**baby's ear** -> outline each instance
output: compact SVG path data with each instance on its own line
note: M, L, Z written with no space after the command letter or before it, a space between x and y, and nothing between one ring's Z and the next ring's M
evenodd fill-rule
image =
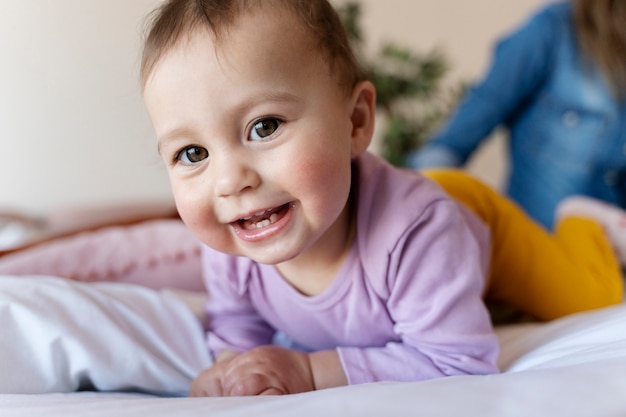
M351 110L352 132L351 136L352 150L352 157L356 157L365 151L368 147L371 141L373 135L375 122L375 114L376 92L374 85L368 81L364 81L357 84L353 90L351 101Z

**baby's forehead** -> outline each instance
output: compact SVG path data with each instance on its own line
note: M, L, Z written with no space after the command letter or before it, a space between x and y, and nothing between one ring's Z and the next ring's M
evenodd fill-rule
M217 46L239 37L242 33L253 35L246 38L251 42L262 45L272 42L309 49L302 49L301 52L309 54L313 52L310 48L319 44L316 39L316 33L294 12L284 8L271 10L267 8L259 7L244 11L225 22L215 22L211 28L206 24L204 28L212 35L213 42Z
M323 71L331 71L339 84L343 84L342 72L334 64L334 60L324 46L318 34L305 18L295 11L285 7L273 9L255 6L224 19L208 16L204 19L189 20L184 23L173 40L156 54L152 55L152 64L142 68L143 88L147 87L148 80L153 77L163 61L175 56L191 63L197 58L193 56L194 52L204 49L202 59L214 59L233 71L245 64L246 58L237 52L247 48L252 54L262 50L268 60L273 60L274 66L283 65L296 68L298 61L305 61ZM234 56L239 56L238 61L233 63ZM208 48L212 53L206 54Z
M265 54L266 58L273 61L277 65L287 65L291 62L300 61L322 61L323 52L318 41L314 37L313 32L304 25L295 14L288 11L272 11L264 9L256 9L246 12L229 22L228 26L202 27L189 34L189 38L194 38L205 46L214 50L216 58L221 61L228 61L231 56L240 51L247 50L253 55L260 51Z
M317 50L310 34L297 24L284 24L295 21L293 17L287 15L260 13L252 13L242 16L221 32L216 32L205 26L198 26L184 35L164 54L156 65L150 79L157 75L160 79L175 77L177 72L184 72L185 67L201 67L205 65L216 67L229 78L238 78L262 82L279 78L288 83L302 79L306 74L323 73L330 74L330 67Z

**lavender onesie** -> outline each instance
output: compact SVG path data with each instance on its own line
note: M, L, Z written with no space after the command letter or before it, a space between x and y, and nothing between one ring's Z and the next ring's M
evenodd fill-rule
M449 197L437 184L416 173L397 169L367 152L355 161L357 216L356 239L344 264L332 283L323 293L315 296L305 296L289 285L273 266L257 263L247 258L225 255L205 247L203 253L204 278L210 297L207 310L211 318L211 327L207 335L209 347L214 355L225 349L243 351L270 342L277 331L283 332L294 342L311 350L337 349L350 384L380 381L415 381L451 375L496 373L498 344L482 299L488 267L489 235L486 226L476 217Z

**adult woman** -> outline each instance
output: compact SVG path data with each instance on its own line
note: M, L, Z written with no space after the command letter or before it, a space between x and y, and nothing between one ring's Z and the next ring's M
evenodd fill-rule
M409 156L408 165L416 169L437 166L461 166L492 131L499 126L508 127L510 139L509 148L511 167L506 192L533 217L548 228L552 227L555 209L558 202L570 195L585 195L626 207L626 2L619 0L571 0L547 5L527 21L523 26L500 41L497 45L491 67L482 81L469 91L457 110L437 134L421 149Z

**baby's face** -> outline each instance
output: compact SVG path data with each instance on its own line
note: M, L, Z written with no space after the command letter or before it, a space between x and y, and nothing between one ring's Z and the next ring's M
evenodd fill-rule
M331 254L347 241L349 225L347 208L354 146L351 117L353 101L338 84L314 44L289 15L261 12L240 18L217 45L209 34L202 30L183 40L158 63L146 84L144 98L157 135L159 151L166 163L179 213L187 225L206 245L225 253L246 256L263 263L275 264L293 259L305 253L317 255Z

